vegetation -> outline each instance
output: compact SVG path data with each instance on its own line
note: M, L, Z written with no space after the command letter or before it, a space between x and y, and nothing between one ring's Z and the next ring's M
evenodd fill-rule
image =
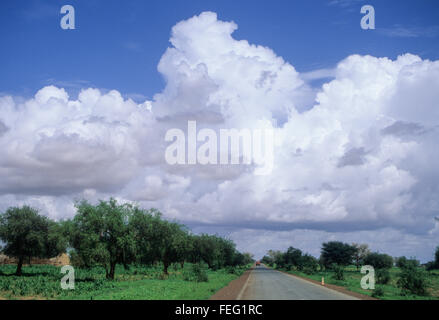
M364 260L364 265L370 265L374 267L376 269L390 269L393 265L393 258L390 256L386 254L381 254L377 252L375 252L367 255Z
M321 256L319 260L307 254L303 254L301 250L291 247L284 252L269 250L261 261L268 266L320 282L323 277L326 283L343 287L351 291L381 299L390 299L394 300L407 299L439 299L439 268L435 268L436 260L439 256L439 247L435 253L435 260L422 266L419 261L413 258L399 257L394 259L386 254L370 251L367 245L349 244L334 241L322 244ZM364 275L359 270L359 266L370 265L375 268L375 290L361 289L361 280Z
M151 266L132 265L127 269L122 265L116 265L115 272L115 279L110 281L105 278L105 271L103 267L83 268L75 268L75 290L62 290L60 286L60 280L62 276L60 272L60 267L45 265L23 266L23 276L15 276L15 267L11 265L0 266L0 296L9 299L77 299L86 300L109 299L145 299L149 300L168 299L207 299L217 291L242 274L248 266L235 267L237 274L230 274L225 268L216 271L205 269L201 272L208 276L208 281L198 281L193 273L197 267L190 263L185 264L183 268L178 264L174 264L168 268L168 277L163 277L163 265L159 263ZM186 278L190 274L190 279Z
M193 292L198 292L187 282L200 283L210 283L203 286L206 290L217 289L240 274L253 260L251 255L238 252L233 241L214 235L194 235L183 225L176 222L164 220L160 212L155 209L145 210L134 205L126 203L119 203L112 198L107 201L100 201L95 205L85 201L78 201L75 206L78 213L71 220L55 222L38 214L37 210L27 206L10 208L0 216L0 239L4 244L3 253L18 260L14 276L9 266L0 267L0 291L12 296L35 295L47 298L86 295L90 292L107 291L111 293L113 289L122 286L133 288L139 285L142 292L152 284L151 280L172 280L174 285L183 291L190 287ZM74 294L61 291L60 284L61 274L58 268L49 266L27 267L23 278L23 263L27 257L52 258L68 250L76 277ZM130 285L121 282L141 279L142 284ZM131 293L139 298L138 291ZM168 285L159 285L163 290ZM189 294L180 298L190 298Z
M356 250L354 256L354 257L355 264L357 268L358 270L360 266L364 264L364 260L371 252L368 245L366 244L361 244L353 243L352 245Z
M330 241L332 242L322 243L321 258L322 263L325 267L330 268L335 265L340 266L346 266L352 263L353 259L357 252L357 248L351 245L342 242L334 241Z
M22 268L25 258L35 257L42 258L50 258L56 256L65 251L66 247L66 242L62 236L61 226L45 217L39 215L38 211L28 206L23 206L22 208L16 207L9 208L5 213L0 216L0 240L7 244L2 250L5 254L18 260L15 274L19 277L22 273Z
M425 296L427 293L427 275L425 271L419 268L416 264L412 263L408 263L402 270L399 278L397 282L398 287L402 288L402 295L406 295L408 293L421 296Z

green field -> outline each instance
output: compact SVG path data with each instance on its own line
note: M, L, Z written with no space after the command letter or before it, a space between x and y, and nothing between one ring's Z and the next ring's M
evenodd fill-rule
M380 284L376 284L376 287L381 287L384 291L384 295L378 299L389 300L428 300L432 299L435 300L439 299L439 270L432 271L428 272L428 296L421 296L409 294L407 295L401 295L401 289L397 287L397 282L401 269L394 267L390 270L391 280L389 283L384 285ZM319 272L309 275L299 271L293 270L287 272L303 277L312 279L320 282L323 276L326 283L343 287L351 291L371 296L372 294L372 290L366 290L362 289L360 283L361 279L364 275L354 266L345 267L344 276L344 280L334 280L334 273L330 271Z
M168 277L163 275L163 267L159 265L147 267L139 266L132 266L127 270L121 266L117 265L115 281L105 280L105 270L100 268L84 269L75 269L75 290L62 290L60 284L61 279L64 275L60 273L61 268L47 265L23 266L23 275L18 277L14 275L16 267L15 265L6 265L0 266L0 298L7 299L71 299L90 300L107 299L121 300L125 299L144 300L172 300L176 299L191 300L207 299L230 282L239 277L248 267L239 267L216 270L206 270L208 277L208 282L197 282L191 278L191 264L186 263L183 269L177 264L170 268Z

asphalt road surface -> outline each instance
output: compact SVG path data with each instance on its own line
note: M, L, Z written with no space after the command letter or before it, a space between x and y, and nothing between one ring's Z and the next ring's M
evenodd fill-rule
M257 266L251 273L245 286L238 299L245 300L357 300L356 298L327 288L296 277L291 276L263 266Z

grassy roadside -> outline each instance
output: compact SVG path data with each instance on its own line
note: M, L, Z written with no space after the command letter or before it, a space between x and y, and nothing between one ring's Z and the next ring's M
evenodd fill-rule
M103 270L96 268L89 270L75 269L75 290L61 290L60 281L63 276L60 272L60 268L52 266L35 266L23 268L24 273L22 277L13 276L14 266L0 266L0 299L39 299L98 300L202 300L207 299L219 290L241 275L248 267L239 267L216 270L205 270L208 278L207 282L188 281L191 271L191 264L186 263L183 269L176 265L169 269L169 276L164 276L161 271L161 266L141 267L130 267L129 271L118 265L116 272L116 279L112 281L105 280Z
M363 276L356 268L355 266L345 267L344 276L344 280L338 280L334 279L334 272L330 271L320 271L310 275L300 271L294 270L287 271L280 269L281 270L291 274L321 282L323 276L326 283L342 287L350 291L370 296L372 296L372 290L366 290L362 289L360 283ZM384 285L380 284L376 284L376 287L380 287L384 290L384 295L378 299L387 300L439 300L439 271L429 272L428 281L428 296L408 295L401 295L401 291L397 286L397 282L399 275L400 269L395 267L390 270L391 279L389 283Z

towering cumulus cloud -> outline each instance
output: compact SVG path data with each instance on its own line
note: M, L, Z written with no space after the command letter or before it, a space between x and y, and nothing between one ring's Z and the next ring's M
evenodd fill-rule
M82 197L93 200L113 195L125 200L138 202L145 207L159 207L169 218L176 218L193 226L199 231L210 230L228 233L241 247L262 255L268 249L294 243L317 255L320 242L330 239L349 241L368 241L373 249L386 251L395 255L415 255L422 259L429 259L439 233L439 228L433 217L439 213L439 171L436 163L439 158L439 61L429 61L410 54L401 55L396 60L357 55L349 56L336 66L334 79L319 88L310 87L292 65L285 61L270 49L234 39L232 35L237 28L236 23L219 21L215 13L206 12L173 26L171 45L161 58L158 69L166 81L166 87L151 100L139 105L115 91L104 93L96 89L84 89L75 100L70 98L64 89L51 86L43 88L31 99L24 101L7 96L0 97L0 203L2 208L14 204L28 203L42 209L46 214L59 218L73 215L72 199ZM275 131L274 163L271 175L255 176L247 165L227 166L214 165L172 166L165 161L165 133L172 128L186 130L188 120L195 120L200 128L209 128L216 131L229 128L269 128Z

